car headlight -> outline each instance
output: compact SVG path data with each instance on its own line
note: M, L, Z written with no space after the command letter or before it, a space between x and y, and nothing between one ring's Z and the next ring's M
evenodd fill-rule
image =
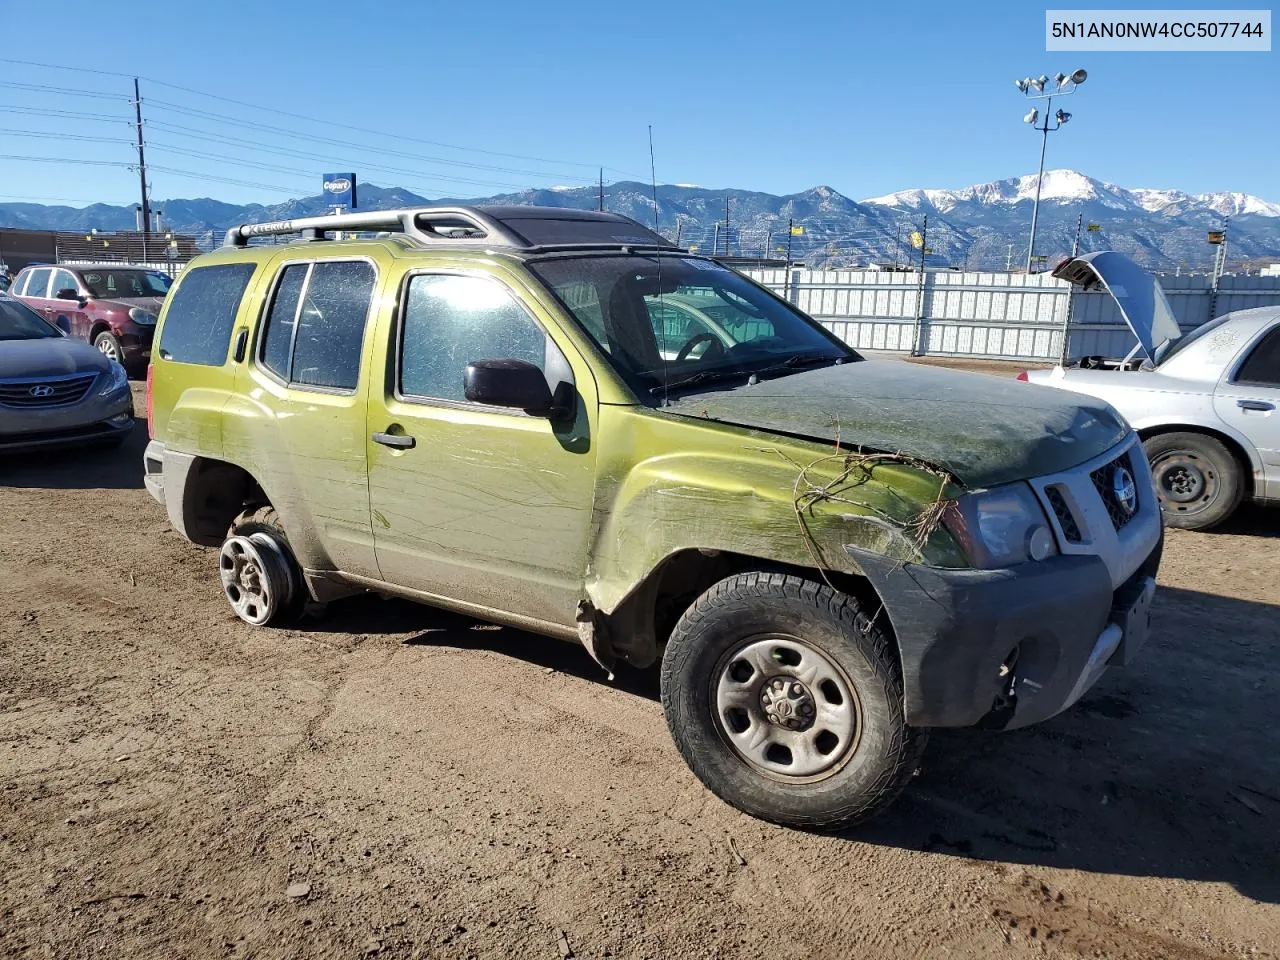
M129 310L129 318L136 324L143 326L154 326L157 322L157 316L141 308L136 307Z
M1028 484L1021 482L959 497L943 519L947 528L965 551L974 566L987 569L1006 567L1029 561L1038 561L1057 553L1058 549L1044 512Z
M107 379L100 391L100 396L107 396L128 388L128 378L124 367L118 363L111 362L107 374Z

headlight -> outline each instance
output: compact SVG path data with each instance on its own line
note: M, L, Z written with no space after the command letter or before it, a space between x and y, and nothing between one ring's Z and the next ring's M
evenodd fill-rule
M975 567L990 569L1010 566L1024 562L1041 560L1059 552L1043 510L1026 483L1015 483L1001 487L960 497L945 517L946 526L963 548Z
M130 308L129 315L130 319L136 324L143 326L154 326L157 322L157 316L141 308Z
M100 396L106 396L128 388L128 381L127 374L123 366L111 361L109 370L107 374L107 380L100 391Z

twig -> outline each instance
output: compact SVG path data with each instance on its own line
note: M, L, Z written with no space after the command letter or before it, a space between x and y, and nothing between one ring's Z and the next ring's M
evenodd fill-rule
M119 894L109 895L86 901L80 904L81 907L106 903L110 901L120 899L133 900L144 899L147 895L139 891Z
M119 606L123 606L124 605L120 602L104 596L105 597L100 598L111 604Z
M727 841L730 849L740 866L747 866L747 861L745 858L740 852L733 837L728 835Z

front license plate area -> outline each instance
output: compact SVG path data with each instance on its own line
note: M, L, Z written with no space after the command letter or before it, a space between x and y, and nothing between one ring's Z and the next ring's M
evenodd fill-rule
M1136 598L1121 614L1117 622L1122 630L1122 640L1110 662L1114 665L1126 666L1130 665L1146 641L1150 631L1151 606L1154 596L1156 583L1154 578L1146 578Z

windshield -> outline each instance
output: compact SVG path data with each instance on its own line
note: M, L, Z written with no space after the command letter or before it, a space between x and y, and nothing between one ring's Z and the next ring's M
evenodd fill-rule
M1226 314L1203 324L1181 338L1166 342L1162 347L1158 348L1153 359L1156 366L1162 365L1188 346L1219 327L1230 318L1230 314Z
M28 307L16 300L6 296L0 298L0 341L9 341L47 338L61 336L60 332Z
M692 257L623 255L564 258L531 263L529 268L545 282L609 358L626 381L642 396L666 390L688 389L698 384L744 381L749 375L782 376L816 364L861 359L857 354L809 318L739 274L712 261Z
M162 297L167 294L171 281L166 275L140 270L93 269L81 272L81 278L93 298L104 299Z

